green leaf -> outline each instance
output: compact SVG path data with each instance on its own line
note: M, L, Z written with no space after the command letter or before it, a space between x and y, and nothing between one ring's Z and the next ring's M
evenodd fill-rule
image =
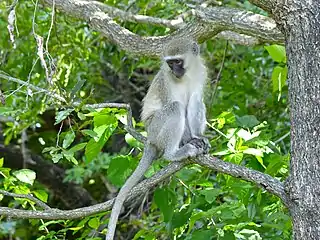
M214 189L209 189L201 190L200 193L201 194L205 196L205 200L209 203L211 204L212 203L216 200L216 198L221 192L221 190L220 189L212 188Z
M87 144L87 142L83 143L81 143L74 146L67 151L73 153L75 152L83 149Z
M172 228L177 228L182 226L186 224L187 224L188 221L192 213L193 212L188 210L190 209L185 208L178 212L176 212L173 214L172 221Z
M214 231L212 230L197 230L192 233L192 237L191 240L209 240L213 239L213 237Z
M189 224L189 228L188 233L190 233L197 220L199 220L205 217L206 217L207 214L204 212L201 212L193 214L190 218Z
M261 236L260 236L259 232L256 231L251 229L245 229L241 230L238 234L239 234L238 237L243 236L241 237L245 237L241 239L254 240L262 240ZM236 237L236 234L235 235Z
M57 113L55 118L56 122L55 120L55 125L58 124L70 115L70 113L74 111L74 109L66 109L68 110L61 111Z
M0 114L6 115L4 114L8 113L11 113L13 110L13 108L5 107L0 107Z
M71 94L72 99L78 92L82 87L84 83L85 83L87 79L85 78L81 78L81 76L78 76L78 80L72 90L70 96Z
M253 220L254 216L255 218L256 212L256 204L252 203L249 203L247 208L248 210L248 218L252 220Z
M154 194L154 199L156 204L159 208L164 218L164 222L168 222L172 219L174 211L175 204L176 202L176 198L174 194L167 188L157 188Z
M93 138L97 137L99 135L97 133L92 130L88 129L85 129L80 131L85 135L87 135Z
M144 145L136 139L131 135L128 132L125 136L125 140L130 146L134 147L143 148ZM143 134L147 132L141 132L141 134L145 136L147 134Z
M57 163L63 158L63 154L59 153L57 154L52 154L52 159L53 163Z
M44 202L47 202L48 198L48 196L47 192L46 192L43 190L35 190L31 192L39 199Z
M72 153L71 155L67 153L67 154L64 155L69 162L70 160L73 164L78 165L78 161L76 159L73 155Z
M270 156L272 156L272 160L268 165L265 171L265 173L270 175L273 176L278 173L283 165L285 165L285 161L284 161L282 156L274 154Z
M236 121L239 127L247 128L251 128L259 124L260 123L255 116L251 115L245 115L241 117L236 116Z
M36 178L36 173L33 171L29 169L20 169L22 170L14 171L13 174L16 178L22 182L27 183L33 185L34 181Z
M95 218L91 218L88 222L89 227L94 228L92 229L97 229L98 228L100 224L100 220L96 217Z
M84 114L80 112L78 112L77 115L80 120L85 120L86 118L85 114Z
M75 133L73 131L69 131L65 136L64 140L63 141L63 148L68 148L74 140L75 138Z
M100 127L96 127L92 130L98 135L95 137L94 138L96 142L100 140L101 137L105 131L109 126L110 125L105 124L103 125L98 126Z
M237 133L237 135L246 141L248 141L259 136L261 132L259 131L255 132L251 134L250 131L247 131L243 129L240 129Z
M81 226L73 227L69 228L69 230L77 231L83 228L84 226L85 225Z
M265 167L264 162L262 156L255 155L255 156L258 161L262 166L265 170L266 169L266 165Z
M222 156L230 154L232 152L228 149L224 150L222 150L218 152L213 153L213 155L218 156Z
M232 154L231 154L227 156L226 155L226 160L233 163L238 164L240 164L243 158L243 153L239 152L236 153Z
M59 148L53 147L47 147L43 149L42 152L43 153L50 152L51 153L55 152L59 150Z
M251 155L263 157L263 150L261 149L252 148L248 148L244 150L243 153L249 154Z
M113 124L117 123L117 119L116 117L112 115L108 115L100 113L99 114L94 116L94 127L96 128L102 125L115 125Z
M87 161L90 162L98 155L101 150L108 139L106 137L106 131L101 137L99 141L97 143L94 139L90 139L90 140L86 146L85 155Z
M286 63L286 55L285 48L284 46L276 45L272 45L270 46L265 46L265 50L266 49L273 60L280 63Z
M122 186L127 178L132 172L135 166L135 164L133 165L132 157L129 155L119 155L111 159L108 170L107 171L108 178L111 182L114 185L118 186Z
M284 87L286 82L287 76L287 70L288 72L287 66L283 67L277 66L273 69L272 75L273 91L274 92L281 92L283 87Z
M3 167L4 159L5 158L0 158L0 168Z

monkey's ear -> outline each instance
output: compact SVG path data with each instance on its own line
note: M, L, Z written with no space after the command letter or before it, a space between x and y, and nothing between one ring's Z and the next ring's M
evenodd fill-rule
M195 42L193 42L192 47L192 52L194 55L198 55L199 53L199 47L197 43Z

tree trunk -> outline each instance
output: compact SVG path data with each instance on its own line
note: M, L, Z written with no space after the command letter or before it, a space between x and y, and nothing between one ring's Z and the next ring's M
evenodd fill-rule
M317 0L288 0L281 8L281 14L277 14L278 22L281 26L286 38L286 49L288 61L288 69L289 92L291 115L291 173L286 185L286 190L291 201L289 207L292 218L294 235L293 239L298 240L320 239L320 2Z

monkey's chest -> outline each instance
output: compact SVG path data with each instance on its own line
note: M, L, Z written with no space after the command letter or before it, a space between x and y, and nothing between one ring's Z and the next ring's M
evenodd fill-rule
M189 97L189 93L188 89L184 86L178 86L177 88L173 89L173 92L171 98L172 96L172 101L178 101L184 105L187 106Z
M197 86L193 86L184 82L185 83L180 84L176 84L172 89L171 96L172 101L178 101L184 105L187 108L190 99L193 93L198 91L198 90Z

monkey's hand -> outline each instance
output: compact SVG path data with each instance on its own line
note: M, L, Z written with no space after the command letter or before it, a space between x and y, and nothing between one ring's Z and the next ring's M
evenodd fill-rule
M199 150L199 154L207 154L209 151L211 147L211 145L208 139L204 137L199 137L197 138L192 138L188 143L192 144L194 146Z

